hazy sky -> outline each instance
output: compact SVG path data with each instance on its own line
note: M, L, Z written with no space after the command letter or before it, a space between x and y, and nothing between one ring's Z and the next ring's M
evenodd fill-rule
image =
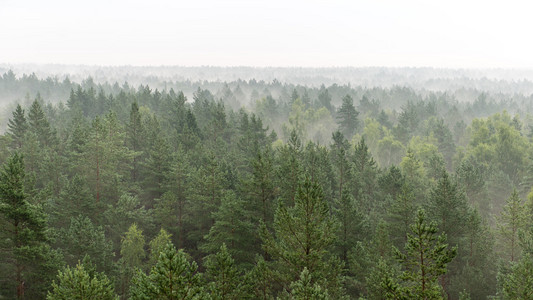
M533 8L524 1L416 1L412 0L370 1L303 1L279 0L258 1L250 0L236 1L211 0L163 1L159 0L131 1L100 0L82 1L50 0L44 1L0 0L0 63L42 63L124 65L174 65L191 66L206 65L229 66L382 66L488 67L533 68Z

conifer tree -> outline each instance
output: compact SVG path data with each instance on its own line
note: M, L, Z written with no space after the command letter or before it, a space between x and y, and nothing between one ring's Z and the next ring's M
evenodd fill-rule
M31 204L27 201L24 189L24 181L25 173L22 155L15 152L4 165L0 171L0 223L4 229L0 231L0 248L2 255L1 269L6 271L1 275L2 285L8 288L7 297L21 299L26 295L37 297L37 286L32 284L28 277L32 274L37 274L47 262L47 255L50 250L47 248L46 223L44 216L38 207Z
M533 256L530 254L526 254L517 262L511 265L510 273L506 275L500 275L500 280L502 283L502 289L503 299L533 299Z
M197 272L197 264L194 262L188 262L187 256L183 250L176 251L173 245L169 243L166 247L164 252L161 251L157 264L153 267L148 275L139 270L133 279L130 287L131 299L137 300L138 299L148 300L153 299L201 299L206 296L203 291L201 274Z
M354 181L353 187L352 187L355 199L368 213L377 207L379 207L379 203L375 203L375 193L377 189L377 167L376 163L372 157L366 144L363 137L355 147L353 159L353 170L352 170Z
M59 232L61 239L57 240L59 247L63 250L65 262L69 265L75 265L77 261L83 260L86 255L95 264L98 271L109 272L113 267L113 245L106 237L103 227L97 226L86 216L80 215L77 217L71 217L69 228L64 228Z
M334 241L336 226L335 222L330 214L328 205L323 197L321 187L306 177L299 186L295 199L294 206L287 208L281 203L276 212L274 226L275 235L271 235L263 225L262 230L263 245L266 252L279 262L287 289L291 281L296 281L304 267L318 279L323 279L333 282L339 278L326 278L332 267L326 259L327 250Z
M277 175L278 179L277 185L280 187L280 198L289 205L293 204L295 196L297 192L300 177L303 171L302 162L302 151L303 149L301 140L296 131L297 130L292 130L287 144L282 147L279 152L279 166Z
M167 190L160 199L156 199L155 210L155 214L162 227L171 233L177 240L178 247L185 248L186 237L185 235L187 227L191 227L191 216L190 218L191 207L190 198L193 193L193 189L191 175L193 168L189 160L189 156L181 146L173 154L173 159L166 177L167 181L165 187Z
M462 237L463 238L468 217L469 207L465 195L458 187L456 183L451 179L445 170L435 186L431 191L427 210L432 219L436 221L440 232L444 232L447 236L448 241L452 245L457 245Z
M400 252L397 248L395 250L398 261L402 264L403 270L401 277L405 284L403 292L408 298L425 299L442 299L442 288L438 282L439 277L447 272L447 264L451 262L456 255L457 248L449 248L446 242L446 238L445 234L437 235L437 226L434 222L428 223L425 211L419 208L415 219L415 223L411 225L411 233L408 234L408 239L405 248L405 253Z
M132 164L131 177L134 183L139 180L139 157L142 150L143 140L142 142L143 134L143 126L141 118L141 114L139 112L139 108L137 102L133 102L131 106L130 115L130 120L128 128L128 135L127 133L128 140L128 144L129 148L133 151L134 155Z
M85 266L79 263L76 266L72 268L68 266L56 276L58 281L52 284L52 290L48 292L46 299L49 300L76 300L89 299L112 300L119 300L118 296L114 293L113 284L104 273L91 272L85 269Z
M503 240L506 251L506 255L512 262L517 260L520 254L518 240L518 234L520 230L525 229L529 215L522 200L520 198L516 189L514 189L511 195L507 200L500 215L498 225L499 232Z
M350 139L356 131L358 124L358 116L359 112L357 112L353 104L353 100L350 95L346 95L342 100L342 106L338 109L337 113L337 117L339 126L339 130L348 138Z
M299 280L298 280L290 284L291 291L290 294L290 299L299 300L326 300L331 299L328 294L328 290L323 288L316 282L312 283L312 277L309 271L305 267L301 272Z
M212 299L242 299L244 292L241 277L233 259L224 243L223 243L218 252L207 257L205 262L206 270L205 276L210 283L209 288Z
M51 141L52 137L52 133L49 122L38 100L39 99L35 99L30 108L28 115L29 130L33 132L37 136L41 146L50 146Z
M265 300L273 298L274 289L276 284L275 283L279 277L274 270L272 270L262 256L257 255L256 259L256 263L254 267L246 274L245 279L247 294L250 298L256 299L260 299Z
M260 250L258 241L255 235L255 228L251 222L250 213L246 210L244 201L236 196L232 191L228 191L222 200L222 202L217 212L213 213L214 223L209 232L204 238L206 241L199 246L205 253L210 254L215 253L221 249L222 245L232 256L237 258L238 265L247 264L251 264L253 260L253 255Z
M251 199L251 211L255 216L255 220L263 220L270 228L273 218L273 206L275 198L277 194L274 182L275 177L274 168L275 167L273 154L271 148L267 146L263 151L259 149L251 162L252 171L251 178L245 183L245 187Z
M16 108L13 112L13 117L8 122L8 131L13 143L12 145L13 149L18 149L22 148L22 145L24 140L24 136L28 128L28 124L26 120L25 113L19 103Z

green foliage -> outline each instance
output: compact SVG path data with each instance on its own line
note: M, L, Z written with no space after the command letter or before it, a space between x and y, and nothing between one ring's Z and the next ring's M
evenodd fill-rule
M79 263L73 268L67 266L64 270L60 271L57 277L58 282L54 282L52 285L52 290L48 292L46 299L51 300L90 299L99 299L103 300L112 299L119 299L117 295L114 292L113 285L106 275L102 273L91 272L90 270L86 270L84 265Z
M47 280L46 273L42 273L45 269L51 254L47 244L48 240L45 216L39 207L31 204L27 201L24 189L24 179L25 175L23 159L16 151L3 166L0 172L0 223L3 229L0 233L0 248L3 258L0 263L1 269L7 271L0 275L2 289L0 293L9 298L16 298L21 299L25 294L32 297L42 297L43 280ZM39 273L42 277L31 283L30 278ZM26 287L25 281L29 283Z
M173 236L163 229L161 229L158 235L153 239L149 242L150 252L150 260L149 264L150 266L154 266L157 262L159 258L160 254L160 253L164 251L168 243L171 243L171 237Z
M24 140L24 136L28 128L28 124L26 120L25 113L19 103L16 108L13 112L13 118L8 120L8 131L12 141L12 147L15 149L20 149L22 146Z
M342 100L342 106L338 109L337 113L337 117L339 126L339 130L350 140L358 126L358 118L359 112L357 112L353 104L353 100L350 95L346 95Z
M173 245L169 243L166 247L165 251L161 252L157 264L153 267L148 275L139 270L132 280L132 284L130 288L131 299L205 299L205 293L201 285L202 281L201 274L197 272L197 266L195 262L188 262L187 256L182 250L176 251Z
M330 299L327 289L323 288L317 283L312 284L311 275L307 268L304 268L302 272L298 281L293 282L290 286L291 290L290 295L292 296L289 298L296 300L325 300Z
M106 238L104 230L101 226L97 226L86 216L79 215L77 218L72 217L70 221L70 226L60 231L60 241L58 241L63 251L67 265L73 265L78 261L82 260L85 256L89 256L92 261L96 264L98 271L104 271L109 272L112 268L113 261L112 243Z
M402 288L404 294L408 297L413 297L419 299L442 299L442 288L438 282L438 278L447 272L447 264L451 262L456 255L457 248L449 249L446 243L446 236L443 234L435 236L438 231L435 222L428 223L426 219L426 215L424 211L419 209L415 219L415 223L411 225L411 233L408 234L404 254L397 249L395 250L398 261L402 264L403 270L401 277L405 284Z
M286 208L281 203L276 212L274 226L275 235L270 234L264 225L262 231L265 251L280 263L283 271L287 286L298 277L303 268L307 268L309 272L320 278L325 278L330 267L326 259L327 249L334 241L334 235L336 228L335 222L330 214L328 206L323 197L320 186L306 177L299 186L293 207ZM337 278L327 278L332 282Z
M518 261L511 264L511 268L509 273L505 275L500 275L499 280L501 281L503 298L506 299L529 299L533 298L533 289L530 288L533 286L533 258L531 254L526 254Z
M136 268L140 267L141 263L145 256L144 246L145 242L144 237L141 230L139 230L136 224L132 224L122 240L120 253L124 264L131 268Z
M204 238L206 242L199 246L206 254L212 254L218 251L224 244L225 251L229 251L231 255L238 258L238 265L251 264L253 260L252 254L260 249L257 248L258 242L255 233L255 229L251 221L249 212L245 210L245 202L241 199L237 198L233 192L228 192L224 197L218 211L213 214L215 221L208 234ZM227 249L225 245L229 245Z
M529 215L522 200L515 189L511 195L507 200L505 205L501 213L498 226L499 232L504 242L505 256L512 261L518 260L520 253L518 245L518 235L519 231L525 229Z
M229 252L225 244L222 244L218 252L207 257L205 262L206 270L205 276L210 283L209 288L212 299L242 299L243 295L242 279L235 265L235 262Z

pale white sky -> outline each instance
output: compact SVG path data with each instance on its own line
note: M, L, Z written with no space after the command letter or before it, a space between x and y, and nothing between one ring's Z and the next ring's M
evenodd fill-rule
M0 0L0 63L47 63L105 65L171 65L194 66L205 65L228 66L299 66L310 67L343 66L424 66L460 68L533 68L533 7L526 1L437 1L423 0L313 1L271 0L267 1L239 0L138 1L98 0L85 1L63 0Z

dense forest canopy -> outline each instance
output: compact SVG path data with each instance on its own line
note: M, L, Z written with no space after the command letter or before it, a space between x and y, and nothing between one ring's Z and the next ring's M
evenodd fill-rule
M18 299L118 299L533 299L533 84L528 71L359 68L262 68L111 67L0 65L0 122L4 130L0 138L0 270L0 299Z

